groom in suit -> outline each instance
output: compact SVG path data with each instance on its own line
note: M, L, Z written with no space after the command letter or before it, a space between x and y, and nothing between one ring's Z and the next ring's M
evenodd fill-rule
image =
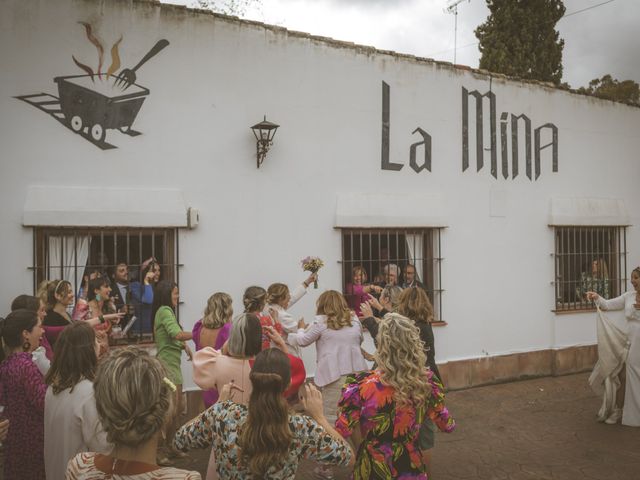
M116 266L113 275L111 289L111 297L115 306L118 311L125 311L126 315L121 322L121 326L124 328L129 321L133 312L128 309L131 308L131 295L129 283L129 272L127 262L119 262Z

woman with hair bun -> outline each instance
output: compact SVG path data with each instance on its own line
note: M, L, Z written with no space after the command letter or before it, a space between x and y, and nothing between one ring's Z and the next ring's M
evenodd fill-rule
M375 356L378 367L374 371L360 373L347 379L338 407L337 430L346 437L350 436L358 451L353 476L354 480L401 478L412 478L426 480L428 466L424 463L419 442L419 432L424 419L428 416L441 431L450 432L455 428L455 423L444 404L443 388L431 370L425 367L426 359L418 329L413 321L399 314L392 313L386 315L379 323L378 346Z
M287 355L278 349L270 348L259 353L256 357L250 375L252 389L247 407L234 401L241 391L239 386L229 383L222 388L219 402L179 429L174 439L174 444L178 449L203 448L212 444L217 464L217 471L220 478L227 480L261 479L288 480L294 478L301 458L311 459L328 464L351 466L353 453L349 445L336 431L323 415L322 396L313 386L307 385L300 399L307 415L292 413L283 395L291 380L290 362Z
M109 455L93 452L80 453L68 462L66 479L115 478L122 480L201 480L199 472L182 470L170 467L161 467L156 464L156 454L161 435L171 413L175 386L166 376L166 371L160 362L146 351L132 346L115 351L99 366L94 384L94 388L97 412L109 442L113 444L113 449Z
M10 313L0 324L0 335L7 357L0 365L0 396L3 400L5 408L4 414L10 423L4 450L4 479L41 480L45 477L43 427L44 405L46 386L42 375L32 359L32 352L39 346L43 331L37 313L26 309L19 309Z
M44 439L45 463L47 478L56 479L64 477L68 461L78 453L84 451L94 451L106 453L111 449L97 415L93 387L98 361L97 355L99 348L94 330L91 326L83 322L74 322L61 333L56 344L55 358L44 380L49 385L45 398Z
M245 312L257 316L263 328L262 337L262 348L266 349L272 346L266 327L271 327L275 329L279 335L283 335L284 333L282 326L273 316L277 316L277 312L272 310L271 314L264 314L267 300L267 292L264 288L257 286L250 286L245 291L243 297L243 304L245 308Z

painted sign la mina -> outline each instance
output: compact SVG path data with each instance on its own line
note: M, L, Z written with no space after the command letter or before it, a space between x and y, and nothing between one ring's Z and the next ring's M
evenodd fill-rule
M169 44L166 39L159 40L133 68L120 68L119 47L122 37L114 43L111 49L111 63L106 72L102 72L104 57L104 47L94 34L90 23L78 22L84 27L88 40L96 47L98 54L98 67L96 71L72 56L73 62L87 74L55 77L54 81L58 87L58 96L46 93L39 93L14 97L30 104L46 113L73 131L103 150L118 147L106 142L106 134L108 129L117 129L128 136L136 136L141 133L132 129L133 123L146 97L150 94L150 90L137 83L137 70Z

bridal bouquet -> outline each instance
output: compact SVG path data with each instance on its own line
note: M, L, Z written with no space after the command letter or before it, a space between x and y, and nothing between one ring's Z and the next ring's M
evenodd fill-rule
M324 262L320 258L308 256L301 260L301 264L304 271L308 271L312 273L316 273L324 266ZM316 289L318 288L317 279L314 282L314 288Z

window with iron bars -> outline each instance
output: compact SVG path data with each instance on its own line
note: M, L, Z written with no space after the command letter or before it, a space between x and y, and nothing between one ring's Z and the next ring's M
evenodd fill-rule
M606 298L617 297L625 291L627 274L626 257L626 228L621 226L606 227L598 226L564 226L555 228L555 312L594 310L594 304L586 299L586 291L594 291Z
M442 305L441 238L441 228L425 228L423 229L342 229L342 265L343 291L349 304L353 309L355 298L352 289L354 267L363 267L367 276L367 283L375 283L384 287L386 281L383 268L388 264L396 264L401 272L397 283L402 286L406 284L405 274L407 265L415 266L417 284L424 289L433 305L436 321L443 321Z
M160 267L160 279L167 279L179 282L179 258L178 237L176 228L73 228L35 227L33 238L33 287L35 293L42 281L49 280L69 280L74 292L74 304L69 306L69 314L71 314L82 290L85 296L89 276L107 276L112 287L112 294L117 293L113 275L118 264L126 263L129 271L129 287L141 286L145 283L141 277L141 267L147 259L154 257ZM123 328L136 317L123 339L110 339L111 343L133 343L153 341L153 329L143 332L141 315L150 316L152 305L145 302L150 298L141 299L142 295L133 295L130 287L126 298L121 301L128 306L124 309L129 313L121 323Z

